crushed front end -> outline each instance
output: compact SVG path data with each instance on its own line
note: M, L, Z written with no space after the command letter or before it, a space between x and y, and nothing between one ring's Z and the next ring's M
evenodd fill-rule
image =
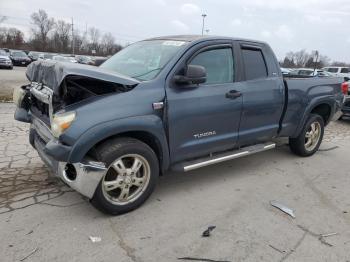
M88 198L92 198L96 188L106 170L104 163L98 162L89 156L84 157L80 162L72 163L69 161L75 141L66 142L61 139L61 135L69 126L76 116L74 111L65 110L71 105L94 97L99 95L126 90L134 85L127 85L114 83L106 80L112 80L119 77L117 76L100 73L100 78L91 78L90 75L97 77L98 73L84 64L82 68L66 68L60 64L47 62L35 62L28 67L27 73L27 77L31 84L16 88L13 95L14 102L17 106L14 118L19 121L25 122L30 124L29 138L30 143L37 151L40 157L56 176L60 178L69 186Z

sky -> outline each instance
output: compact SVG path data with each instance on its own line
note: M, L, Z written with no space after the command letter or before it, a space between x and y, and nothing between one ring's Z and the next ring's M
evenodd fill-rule
M51 17L68 21L73 17L76 30L84 31L86 27L94 26L104 32L111 32L119 43L124 44L155 36L179 34L201 34L202 22L202 14L206 13L205 28L212 35L230 36L261 40L270 44L280 60L289 51L297 51L303 49L308 51L319 50L322 55L326 55L334 61L341 61L350 62L350 0L200 0L103 0L61 0L57 1L37 0L0 0L0 14L9 17L1 26L15 26L27 33L30 29L30 14L40 9L44 9Z

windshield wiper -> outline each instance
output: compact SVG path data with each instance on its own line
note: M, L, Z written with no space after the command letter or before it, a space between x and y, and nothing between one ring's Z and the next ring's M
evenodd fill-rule
M149 71L141 74L139 75L130 76L133 78L137 78L148 74L155 71L160 70L163 68L161 67L159 68L157 68Z

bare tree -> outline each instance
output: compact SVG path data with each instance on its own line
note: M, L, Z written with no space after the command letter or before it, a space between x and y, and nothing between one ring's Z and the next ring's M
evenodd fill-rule
M282 67L293 68L298 68L303 67L314 68L316 65L316 68L321 68L329 64L330 63L330 59L326 56L322 55L319 55L319 61L315 62L314 59L314 55L313 53L309 53L305 50L299 50L301 51L293 52L288 52L283 60L281 64Z
M89 44L90 50L96 50L94 51L99 52L99 48L100 46L99 42L101 33L100 33L99 29L98 29L94 27L90 27L88 31L89 37Z
M104 50L102 50L104 54L112 54L115 47L115 40L114 36L110 33L105 33L102 38L101 42L102 48Z
M23 32L15 28L6 28L2 27L1 29L0 27L0 45L8 48L12 48L14 49L23 47L25 43L24 40L24 36Z
M52 41L52 46L54 46L56 51L63 52L69 52L70 38L71 28L71 24L66 22L62 20L58 20L55 25L55 28Z
M38 41L41 47L42 51L44 51L47 49L48 39L48 35L50 31L54 28L55 24L55 22L53 18L49 18L47 14L44 10L40 9L39 10L38 12L34 12L31 16L31 18L33 26L34 40Z
M294 53L294 63L295 63L297 67L305 67L310 58L310 54L307 53L304 49Z

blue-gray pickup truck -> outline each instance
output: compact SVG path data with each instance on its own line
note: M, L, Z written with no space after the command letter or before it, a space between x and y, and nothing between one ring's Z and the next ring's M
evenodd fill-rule
M149 39L132 44L116 54L98 67L49 61L33 62L28 68L26 74L31 84L17 88L14 92L14 101L17 106L14 119L30 123L29 141L46 164L69 186L89 198L95 207L110 214L121 214L137 208L148 198L156 186L158 177L168 170L187 171L274 148L276 137L289 138L289 145L293 153L302 156L311 156L318 150L324 134L324 127L334 118L339 117L346 87L342 78L283 78L277 59L268 44L262 42L225 37L193 36L169 36Z

